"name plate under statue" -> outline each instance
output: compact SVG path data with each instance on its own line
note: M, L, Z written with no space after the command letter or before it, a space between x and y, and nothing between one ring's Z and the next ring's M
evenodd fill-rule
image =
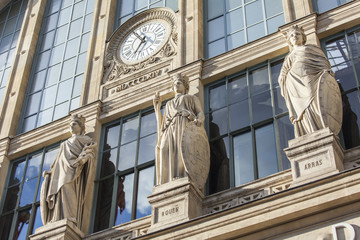
M159 94L156 93L154 99L154 107L158 125L158 134L157 145L155 150L156 156L155 167L156 165L156 185L148 199L152 207L151 226L148 232L152 232L184 222L202 215L202 207L204 187L208 176L210 165L210 149L208 139L204 127L204 113L200 101L196 96L188 94L189 88L189 82L187 77L180 74L173 77L173 89L175 93L175 97L166 103L164 114L163 116L161 112L161 103Z
M314 45L306 45L306 37L303 28L296 25L291 27L289 31L284 33L290 48L290 52L285 58L279 77L278 81L281 88L281 93L285 100L289 113L289 118L294 127L295 139L289 141L289 147L284 150L291 164L293 179L293 186L299 185L337 173L343 170L343 151L338 139L337 135L340 131L342 123L342 101L340 89L336 80L330 64L323 51L318 47Z
M47 239L70 239L74 240L83 238L85 234L81 231L82 227L82 217L85 198L84 200L90 170L95 158L95 150L96 144L89 136L85 135L85 119L77 115L71 115L70 128L72 135L69 139L61 143L58 153L51 166L49 171L43 171L44 180L41 187L40 198L40 209L42 221L44 226L35 230L35 234L30 236L30 240Z

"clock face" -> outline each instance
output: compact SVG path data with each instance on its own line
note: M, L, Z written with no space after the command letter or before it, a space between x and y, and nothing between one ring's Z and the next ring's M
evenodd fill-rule
M136 63L146 59L158 51L163 45L168 38L170 33L168 25L164 22L158 20L145 23L134 29L129 32L122 42L119 48L119 56L122 61L129 64Z

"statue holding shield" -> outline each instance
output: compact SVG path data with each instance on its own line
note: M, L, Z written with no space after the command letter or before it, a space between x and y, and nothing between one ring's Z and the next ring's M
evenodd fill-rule
M204 115L200 101L196 96L188 94L189 88L189 82L187 77L178 73L172 80L175 97L166 103L164 115L161 112L161 101L158 93L155 94L153 101L156 116L158 124L158 136L156 150L156 181L157 185L166 183L182 177L188 176L193 183L200 189L203 189L207 179L210 163L210 152L208 140L204 127Z

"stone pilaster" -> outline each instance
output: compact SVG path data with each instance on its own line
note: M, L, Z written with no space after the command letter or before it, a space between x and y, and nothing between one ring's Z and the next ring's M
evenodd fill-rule
M80 231L77 227L75 223L67 219L65 219L52 223L48 224L35 230L35 234L29 236L30 240L41 240L45 239L50 240L56 240L60 239L65 240L80 240L85 236L83 232Z

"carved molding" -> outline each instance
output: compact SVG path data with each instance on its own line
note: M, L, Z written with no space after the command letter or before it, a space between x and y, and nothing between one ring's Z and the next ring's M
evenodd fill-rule
M177 54L177 49L178 35L176 31L176 15L171 9L165 8L153 8L139 14L130 19L118 28L111 37L107 45L105 52L104 67L103 84L113 81L119 80L122 76L131 74L157 63L165 61ZM171 32L168 39L166 40L164 45L156 52L151 56L143 61L135 64L126 64L121 61L118 56L118 48L122 42L132 29L136 28L142 24L155 19L166 21L171 26Z

